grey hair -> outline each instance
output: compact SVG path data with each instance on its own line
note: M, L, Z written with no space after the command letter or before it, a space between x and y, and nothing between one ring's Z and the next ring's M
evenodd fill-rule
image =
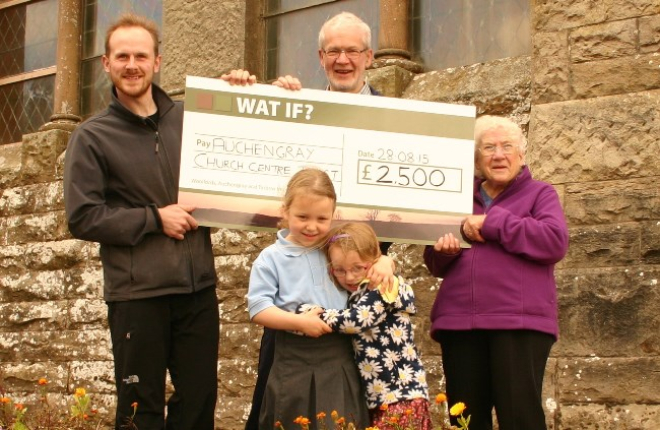
M525 155L527 147L527 140L520 126L508 118L497 116L485 115L476 119L474 130L475 150L475 160L479 148L481 144L481 140L486 133L492 130L500 128L504 130L514 138L520 149L522 155Z
M318 39L319 49L324 49L325 39L325 33L329 28L348 27L356 27L362 32L362 40L364 44L364 48L371 49L371 29L364 21L352 13L344 11L327 20L323 25L320 30Z

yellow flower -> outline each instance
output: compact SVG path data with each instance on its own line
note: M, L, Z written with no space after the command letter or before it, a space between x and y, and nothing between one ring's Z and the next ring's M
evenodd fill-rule
M79 397L84 397L86 394L86 390L83 388L76 388L74 395L76 397L81 398Z
M466 406L463 402L459 402L455 404L450 408L450 414L453 416L457 416L461 415L466 408Z
M46 378L40 378L38 381L38 385L42 385L42 386L47 384L48 382Z
M439 404L447 401L447 396L443 393L441 393L436 396L435 401L436 404Z

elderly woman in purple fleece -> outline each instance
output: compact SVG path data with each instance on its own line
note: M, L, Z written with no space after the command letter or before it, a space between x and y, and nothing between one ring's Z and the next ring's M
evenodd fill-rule
M557 193L551 185L533 179L525 162L526 140L519 126L506 118L482 115L475 123L475 171L473 215L468 216L462 225L463 236L472 246L468 249L461 249L457 238L450 234L440 237L434 245L427 246L424 253L425 263L432 274L443 279L431 313L431 335L441 346L449 403L464 402L471 417L470 430L492 430L492 409L495 409L500 430L532 430L547 429L541 399L543 376L550 350L558 335L557 300L553 266L564 257L568 248L568 230Z

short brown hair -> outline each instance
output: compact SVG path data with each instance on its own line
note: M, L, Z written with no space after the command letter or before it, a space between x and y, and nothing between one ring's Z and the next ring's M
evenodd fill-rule
M153 21L143 16L132 13L129 12L121 15L108 29L106 33L105 44L105 54L109 56L110 52L109 40L112 34L119 28L136 27L141 27L151 34L154 42L154 51L156 58L159 54L159 32L157 24Z

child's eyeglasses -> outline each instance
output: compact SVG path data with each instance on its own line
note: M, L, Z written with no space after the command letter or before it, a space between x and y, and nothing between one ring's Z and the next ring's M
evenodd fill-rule
M331 273L338 278L346 277L349 272L355 278L364 276L369 268L369 265L356 265L348 270L341 268L331 268Z

